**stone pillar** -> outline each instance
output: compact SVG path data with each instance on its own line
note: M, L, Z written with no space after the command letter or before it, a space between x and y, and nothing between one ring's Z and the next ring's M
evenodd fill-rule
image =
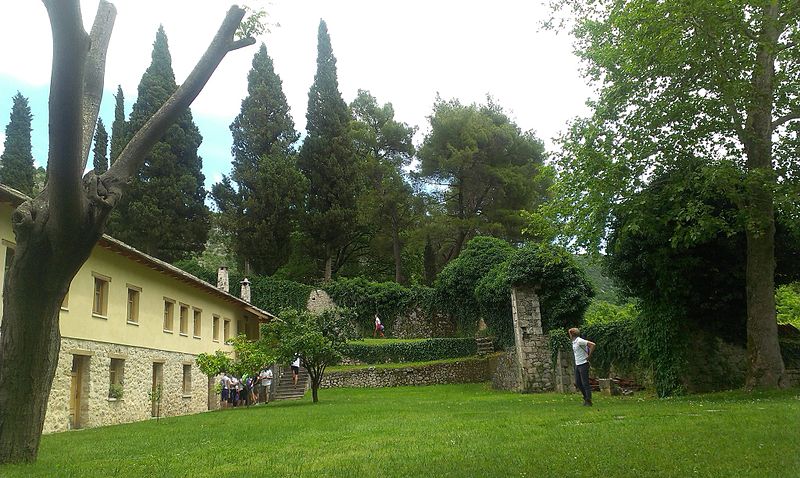
M565 350L563 349L559 351L556 359L555 376L555 391L562 393L571 393L576 391L574 384L574 356L571 348Z
M228 269L225 265L218 268L217 284L217 288L225 292L229 292L229 278Z
M517 286L512 289L511 297L517 360L520 391L525 392L542 392L554 390L553 377L548 338L543 334L539 301L535 288L528 286Z
M251 303L251 294L250 281L245 277L240 283L241 287L240 298L246 302Z

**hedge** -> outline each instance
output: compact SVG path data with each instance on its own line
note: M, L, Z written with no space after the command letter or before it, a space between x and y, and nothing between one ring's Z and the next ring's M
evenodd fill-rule
M383 344L370 344L355 342L348 342L342 350L343 355L347 358L369 364L393 362L420 362L477 355L477 345L474 338L433 338L420 341L410 342L398 342Z

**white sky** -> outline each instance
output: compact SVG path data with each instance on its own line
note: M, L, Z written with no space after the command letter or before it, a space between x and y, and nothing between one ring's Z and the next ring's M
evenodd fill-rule
M464 103L483 102L488 92L505 107L523 130L535 130L551 150L551 138L564 129L569 119L586 113L585 100L592 93L579 74L577 59L571 54L571 39L564 33L540 31L539 24L549 10L537 2L517 0L472 1L274 0L270 3L253 0L249 4L267 8L270 22L280 24L257 40L265 42L280 77L298 131L304 131L307 94L315 73L317 30L320 17L327 23L338 68L339 88L348 104L360 88L369 90L381 103L392 102L398 120L418 126L423 134L428 128L427 119L438 91L444 99L458 98ZM182 82L208 44L231 4L220 0L116 0L118 14L109 50L102 117L108 126L113 119L113 93L121 83L128 113L135 98L137 85L149 62L156 29L163 23L169 42L177 82ZM46 106L52 48L49 22L43 4L37 0L5 1L0 3L0 79L0 126L4 131L15 90L30 98L34 114L34 157L41 166L46 158ZM246 76L257 46L230 53L191 108L205 140L201 148L207 185L220 179L220 174L230 171L230 125L246 93ZM98 0L81 0L85 24L90 28Z

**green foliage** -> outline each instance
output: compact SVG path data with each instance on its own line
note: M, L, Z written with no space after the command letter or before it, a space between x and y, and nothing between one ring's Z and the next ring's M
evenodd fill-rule
M554 328L575 326L582 322L584 313L594 296L594 291L583 269L579 267L573 256L562 247L547 243L529 244L519 249L510 259L508 267L508 282L512 285L526 285L538 287L543 327L546 331Z
M31 125L32 115L28 100L18 91L14 98L10 115L10 120L6 127L3 153L0 157L0 182L29 195L32 193L34 185L34 162L32 154L31 135L32 129Z
M447 187L437 190L438 199L445 207L451 230L456 233L452 254L457 257L465 240L479 233L517 241L521 238L522 217L521 210L530 209L544 200L545 183L541 182L539 172L544 160L544 145L530 132L524 132L511 120L506 112L489 97L484 105L463 105L457 100L445 101L437 97L430 119L430 130L419 149L420 169L419 176L423 181Z
M323 287L337 305L351 309L355 314L356 322L362 333L367 333L372 331L374 327L374 315L378 314L386 328L389 335L397 317L416 305L416 297L413 290L393 282L375 282L359 277L357 278L341 278L325 283Z
M281 315L281 319L273 321L262 326L262 338L260 342L265 347L275 352L276 362L292 362L297 355L301 360L301 365L308 371L311 382L312 394L314 403L318 402L318 390L325 370L328 366L338 363L342 357L341 351L348 340L356 336L351 324L353 319L352 313L346 309L328 310L318 315L303 311L285 310Z
M241 8L246 12L244 17L237 28L234 38L241 39L255 37L261 35L267 31L266 18L267 14L264 8L254 9L244 4Z
M108 170L108 134L104 125L102 118L98 118L94 139L93 154L93 171L98 175L103 173Z
M165 133L147 156L144 165L135 177L112 214L108 228L110 234L144 252L170 263L203 250L210 226L210 214L204 202L206 194L202 169L202 159L196 154L202 138L190 112L186 110ZM154 44L151 64L143 75L139 87L137 101L133 106L129 124L125 127L128 141L161 106L177 88L164 28L159 28Z
M590 325L621 321L632 320L638 316L638 310L635 302L629 302L623 305L618 305L601 300L594 299L584 313L584 324Z
M125 147L128 135L126 128L127 124L125 120L124 101L124 95L120 85L118 85L117 93L114 95L115 101L115 110L114 119L112 126L110 145L110 163L113 164L116 159Z
M777 318L779 323L786 324L791 324L800 329L800 282L793 282L795 283L779 286L776 292L776 296Z
M210 377L233 370L231 358L224 352L218 349L214 354L200 353L195 359L198 366L204 374Z
M356 199L362 187L359 168L354 154L350 128L351 115L339 92L336 65L326 24L321 19L318 31L317 69L313 83L310 89L307 113L307 133L300 151L298 165L310 184L306 201L307 215L301 223L307 236L315 239L317 246L312 252L325 262L325 279L330 279L334 257L338 251L352 241L357 225Z
M680 320L672 315L674 311L668 307L660 308L643 305L641 314L636 323L636 342L638 343L643 365L650 368L653 374L653 381L657 394L661 397L683 394L685 391L681 381L682 372L686 369L686 358L688 343L688 332Z
M260 370L273 363L276 362L277 353L268 341L261 340L257 341L249 340L243 333L230 340L234 350L234 360L228 364L229 368L228 370L240 378L248 375L252 377L258 374Z
M478 236L469 241L459 257L450 262L439 274L434 285L441 308L450 311L458 320L459 329L465 333L475 332L481 312L481 304L476 297L475 290L482 278L494 268L508 259L514 251L513 247L503 240L491 237ZM508 301L510 296L510 288L504 294ZM502 291L495 291L503 296ZM490 305L495 304L493 299Z
M275 73L272 60L267 52L266 46L262 44L252 61L252 68L248 74L248 96L242 100L241 111L230 126L233 137L233 166L231 178L226 177L212 188L212 195L221 214L223 228L232 234L234 251L242 263L247 262L258 274L272 274L287 261L291 250L290 236L296 226L297 213L307 187L306 180L297 168L294 147L298 137L283 90L280 77Z
M342 349L342 356L370 364L393 362L419 362L470 356L477 354L477 346L474 338L433 338L420 341L406 342L395 342L380 344L357 342L348 342Z
M124 388L122 384L110 384L108 394L108 398L118 399L122 399L124 395Z

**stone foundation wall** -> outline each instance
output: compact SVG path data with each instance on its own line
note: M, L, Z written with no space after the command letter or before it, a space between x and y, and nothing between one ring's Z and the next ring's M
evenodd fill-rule
M521 385L519 379L521 375L515 349L509 348L495 360L497 364L491 375L492 388L499 390L505 390L519 392L531 392ZM547 362L552 367L551 372L553 379L553 388L546 390L532 390L536 391L554 391L562 393L571 393L575 391L574 380L574 358L570 350L566 350L559 353L555 365L549 357Z
M449 363L435 364L411 368L384 369L372 367L350 371L332 372L327 372L323 377L321 388L351 387L356 388L376 388L400 386L469 383L489 381L496 366L496 357L487 357L482 359L461 361Z
M492 376L492 388L499 390L520 391L521 389L519 381L519 365L516 357L516 353L514 349L509 349L497 358L497 365Z
M208 410L208 377L196 366L194 355L66 338L62 340L58 363L49 399L43 433L64 431L75 427L70 418L70 391L74 356L86 357L78 361L88 365L83 371L80 428L86 428L151 419L151 402L149 396L153 382L153 363L160 363L162 368L162 387L161 416L175 416L201 412ZM122 379L124 393L121 399L112 399L108 397L110 381L110 364L112 358L124 360ZM183 394L183 364L191 365L191 393Z
M387 335L396 338L420 338L451 337L455 335L456 329L455 320L450 316L446 314L440 313L429 314L420 308L414 308L408 312L397 317L391 327L391 331L387 328Z

